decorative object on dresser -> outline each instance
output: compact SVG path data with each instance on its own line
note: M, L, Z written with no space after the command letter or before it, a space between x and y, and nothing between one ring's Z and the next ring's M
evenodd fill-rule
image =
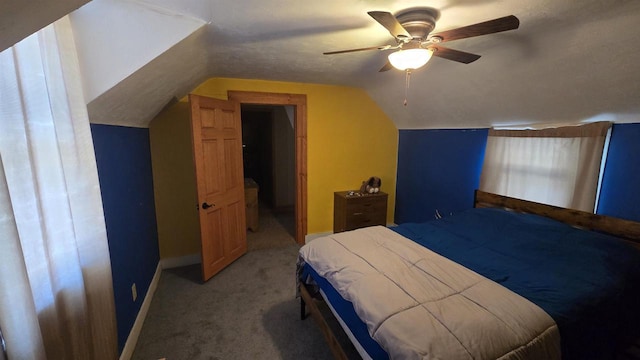
M367 180L362 182L361 188L360 189L360 193L364 194L366 193L371 194L378 193L382 184L381 179L378 177L372 176L374 177L371 177Z
M352 230L359 228L377 225L386 225L387 202L388 195L384 192L380 192L373 194L365 194L355 191L341 191L334 193L334 233Z
M249 178L245 178L244 181L245 203L246 207L246 226L254 232L258 231L259 227L258 204L258 196L259 186L253 179Z

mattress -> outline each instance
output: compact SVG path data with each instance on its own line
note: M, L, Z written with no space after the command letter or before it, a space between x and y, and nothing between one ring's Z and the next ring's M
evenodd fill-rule
M616 239L600 234L582 231L548 219L533 215L517 214L495 209L473 209L445 219L418 224L404 224L394 229L395 233L402 235L526 298L550 315L559 326L563 359L599 359L612 358L619 335L631 331L632 324L639 318L634 306L640 298L636 288L628 285L637 283L640 279L640 257L637 250ZM350 328L361 327L367 322L345 316ZM307 270L320 285L323 281L317 272L313 269ZM333 304L345 303L340 295L328 299ZM325 280L326 293L339 293ZM385 358L387 354L383 350L372 358Z
M637 332L640 310L636 304L640 303L640 257L638 249L617 238L597 232L582 230L542 216L512 212L500 209L470 209L447 218L421 223L407 223L392 229L398 233L492 280L530 300L548 313L559 326L563 359L613 359L623 335Z
M378 343L369 336L366 325L357 315L352 303L342 298L326 279L321 276L308 264L304 264L300 270L303 278L308 279L306 282L311 283L318 286L323 298L327 303L343 328L363 359L385 360L389 358L388 354L382 348Z
M383 227L372 227L329 236L306 245L300 251L302 262L310 265L337 290L341 297L352 303L359 318L366 323L368 334L394 359L514 359L531 358L558 359L560 351L556 325L551 318L534 304L498 284Z

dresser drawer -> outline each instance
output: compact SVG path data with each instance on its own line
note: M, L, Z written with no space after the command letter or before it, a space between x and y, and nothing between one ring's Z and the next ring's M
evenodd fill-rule
M359 212L353 214L347 215L346 220L345 231L365 227L377 225L384 225L384 220L386 217L386 213L379 212L375 213L365 213Z
M346 192L338 192L334 193L334 232L346 231L369 226L380 225L386 225L387 199L388 197L386 193L380 193L372 195L350 195Z
M367 213L378 212L386 212L386 202L377 201L377 202L360 203L356 203L352 204L347 202L346 211L347 216Z

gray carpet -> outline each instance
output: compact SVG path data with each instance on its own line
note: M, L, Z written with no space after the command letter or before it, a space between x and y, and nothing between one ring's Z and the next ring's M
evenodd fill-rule
M257 231L247 231L247 238L248 251L287 246L295 243L294 235L295 233L295 221L293 212L274 213L266 206L260 203L259 208L259 225Z
M200 281L200 265L164 270L162 274L132 358L137 359L278 359L332 359L331 354L317 325L311 317L300 321L299 300L295 298L295 268L298 246L290 238L288 242L270 241L271 247L257 246L206 283ZM360 358L334 320L331 324L348 354L349 358ZM261 229L257 234L266 230L261 221ZM259 242L260 236L253 239Z

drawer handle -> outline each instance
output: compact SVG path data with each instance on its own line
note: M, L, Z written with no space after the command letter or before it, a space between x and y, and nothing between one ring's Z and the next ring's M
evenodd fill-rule
M353 213L353 215L358 216L359 215L363 215L363 213L361 212L356 212L358 213Z

